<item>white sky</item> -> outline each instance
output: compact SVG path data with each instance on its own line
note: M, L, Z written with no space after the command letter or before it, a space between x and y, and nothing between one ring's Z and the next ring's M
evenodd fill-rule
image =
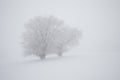
M116 52L120 51L120 4L119 6L120 2L119 0L0 0L0 56L4 57L6 55L10 57L16 55L21 55L22 53L22 51L21 44L20 44L22 32L24 31L24 23L35 16L48 15L54 15L59 18L63 20L69 25L75 27L77 27L83 31L81 43L79 50L81 52L87 52L85 51L96 52Z

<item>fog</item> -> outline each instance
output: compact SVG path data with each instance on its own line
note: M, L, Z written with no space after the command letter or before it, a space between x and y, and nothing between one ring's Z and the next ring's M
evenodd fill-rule
M75 49L76 53L78 53L81 55L87 54L88 55L94 55L92 54L98 55L103 54L107 55L110 54L115 55L113 54L118 55L120 54L120 4L119 6L120 2L119 0L0 0L0 56L1 60L0 62L4 62L2 61L7 60L16 59L14 60L20 59L23 55L23 49L21 43L22 39L21 36L24 31L24 23L28 22L29 20L30 19L36 16L44 16L53 15L57 17L62 20L64 20L66 24L70 25L70 26L79 28L82 32L82 37L80 41L80 45L76 48ZM119 62L118 58L115 56L114 59L117 58L118 62Z
M118 0L33 0L1 0L0 3L0 45L0 56L1 54L2 58L8 56L10 57L14 55L21 55L22 51L21 44L20 45L21 40L21 36L23 31L24 31L24 23L26 23L30 19L36 16L41 16L54 15L60 19L63 20L69 25L73 27L78 27L82 32L82 38L80 42L80 49L81 53L84 52L112 52L118 52L120 47L120 31L119 33L120 27L119 28L120 24L120 7L119 5L120 1Z

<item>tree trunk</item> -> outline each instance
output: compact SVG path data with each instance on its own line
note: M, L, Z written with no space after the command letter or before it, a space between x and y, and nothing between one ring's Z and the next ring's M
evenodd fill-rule
M45 59L46 55L46 47L45 45L42 49L42 54L40 54L40 59L43 60Z
M59 52L58 55L60 58L62 56L62 52Z
M41 54L40 57L41 60L44 60L46 56L45 54Z

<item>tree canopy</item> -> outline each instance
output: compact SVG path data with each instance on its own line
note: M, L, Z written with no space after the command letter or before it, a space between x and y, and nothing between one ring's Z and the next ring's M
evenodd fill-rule
M76 44L78 44L80 36L80 31L76 28L69 27L69 26L64 23L64 21L60 20L57 18L53 16L45 17L37 16L39 17L36 17L32 19L26 24L25 25L26 30L23 35L23 45L25 52L25 54L29 55L33 54L34 55L40 56L41 58L45 57L45 55L53 53L55 53L59 55L68 50L68 48Z

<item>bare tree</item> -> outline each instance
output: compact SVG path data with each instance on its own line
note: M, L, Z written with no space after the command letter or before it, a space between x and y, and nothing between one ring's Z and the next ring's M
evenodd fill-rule
M79 30L75 28L71 28L66 25L65 24L64 22L60 20L53 16L46 17L42 17L38 16L40 17L35 17L35 18L30 20L29 23L25 24L26 30L24 34L23 35L23 46L25 50L25 54L30 55L36 55L40 57L42 59L44 59L47 54L55 53L59 55L60 56L61 56L63 52L67 51L68 47L70 47L72 45L77 43L78 44L80 32Z

